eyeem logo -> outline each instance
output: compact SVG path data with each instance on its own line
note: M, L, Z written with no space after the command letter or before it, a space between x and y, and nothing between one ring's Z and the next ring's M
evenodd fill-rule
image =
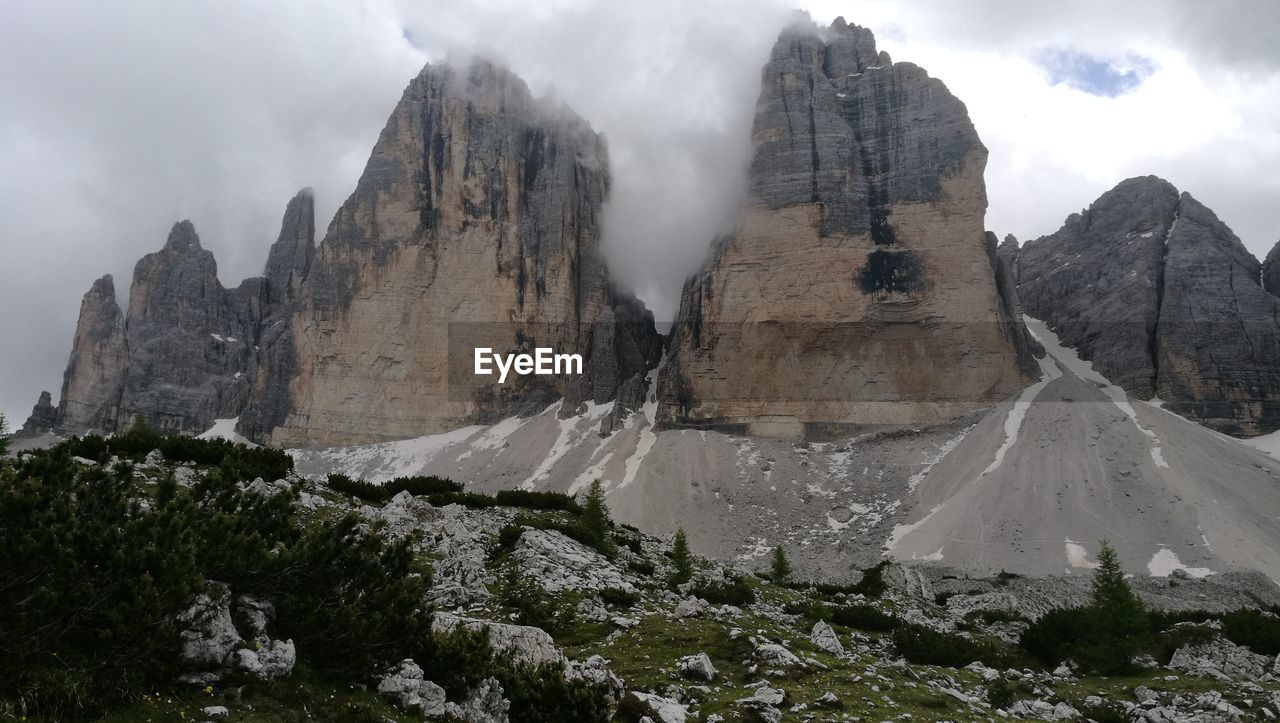
M536 348L533 354L500 354L487 347L476 347L474 351L474 374L478 376L493 375L495 365L499 376L498 384L504 383L509 373L513 371L518 375L541 375L582 374L583 362L580 354L557 354L550 348Z

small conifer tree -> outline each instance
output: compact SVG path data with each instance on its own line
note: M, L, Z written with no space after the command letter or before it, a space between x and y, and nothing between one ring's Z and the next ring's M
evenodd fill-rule
M1141 651L1149 640L1149 622L1145 606L1126 581L1116 550L1104 539L1098 557L1098 565L1094 574L1088 616L1090 620L1089 631L1077 650L1080 663L1099 673L1106 674L1124 673L1132 667L1132 658Z
M677 530L673 541L672 552L673 573L671 577L671 584L676 585L688 582L693 576L693 559L684 530L682 528Z
M595 548L603 554L611 556L616 549L610 536L610 530L612 523L605 498L605 493L601 482L598 478L592 482L588 491L581 516L582 523Z
M788 580L792 571L791 565L781 545L776 545L773 549L770 574L772 579L775 583L782 583Z

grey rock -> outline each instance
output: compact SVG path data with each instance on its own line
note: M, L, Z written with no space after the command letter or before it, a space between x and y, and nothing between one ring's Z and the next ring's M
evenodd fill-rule
M653 720L659 723L685 723L688 717L688 711L687 707L674 700L655 694L637 691L631 691L627 695L633 698L650 711Z
M379 694L389 699L397 706L406 709L420 711L425 717L436 717L446 713L446 694L443 688L430 681L424 680L424 673L412 658L407 658L379 680L376 689Z
M500 683L494 678L486 678L470 694L465 702L460 705L454 704L446 704L447 713L454 718L471 723L506 723L509 719L507 713L511 704L505 697Z
M230 712L228 708L224 706L207 706L201 709L202 714L210 718L225 718L229 716Z
M709 682L716 679L718 673L708 656L704 652L680 658L677 662L677 670L683 677L703 680Z
M129 362L129 354L125 331L125 316L118 304L112 275L107 275L95 281L82 300L70 358L64 375L59 406L57 427L70 431L115 431L120 412L121 397Z
M984 236L985 192L980 174L987 155L962 103L920 67L876 53L871 32L838 19L825 32L805 21L784 30L764 67L753 127L754 154L749 170L747 202L736 229L714 242L707 263L685 285L671 343L672 352L660 375L658 424L775 437L824 438L883 424L940 421L968 408L1004 398L1023 386L1033 365L1027 349L1019 350L1013 298L1002 303L996 277L997 261Z
M634 587L611 562L597 552L558 532L546 530L526 529L522 534L513 554L521 569L537 584L552 593L581 590L598 590L604 588L616 588L634 592Z
M58 410L52 403L51 394L47 391L42 391L29 416L20 429L16 432L15 436L23 437L36 436L52 430L57 424Z
M205 590L197 594L192 604L179 619L184 627L180 634L183 660L190 664L214 667L221 667L235 650L245 644L232 620L230 606L230 590L225 584L212 582L207 584Z
M1154 176L1126 179L1079 214L1072 214L1058 233L1026 243L1017 256L1018 296L1030 315L1046 321L1065 345L1075 347L1100 373L1142 400L1158 395L1171 410L1226 433L1250 437L1280 428L1280 300L1263 289L1263 268L1225 224L1189 194Z
M689 596L680 602L674 610L674 614L678 617L682 618L699 617L705 613L709 605L706 601L693 596Z
M438 632L448 632L459 628L488 633L489 644L495 651L511 653L516 661L531 665L540 665L546 663L564 664L568 661L548 633L536 627L505 624L437 612L432 619L432 630Z
M834 655L840 656L844 655L844 648L835 632L827 622L819 620L813 627L810 634L810 640L817 647Z
M1188 674L1224 680L1239 680L1250 681L1259 679L1268 672L1272 664L1271 658L1257 654L1224 638L1219 637L1210 642L1198 645L1188 645L1180 647L1171 658L1168 667L1174 670Z

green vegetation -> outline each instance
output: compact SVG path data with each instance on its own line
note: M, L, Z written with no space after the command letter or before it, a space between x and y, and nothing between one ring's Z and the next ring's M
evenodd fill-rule
M856 594L861 594L870 598L880 598L887 590L887 585L883 579L883 571L889 564L887 560L879 563L873 567L863 571L863 577L851 589Z
M1007 667L1012 657L1011 652L1008 648L993 641L978 640L957 634L939 632L917 624L902 624L893 631L892 638L896 649L904 658L913 663L953 667L961 667L976 661L995 668Z
M680 527L675 534L673 541L671 554L673 570L670 579L670 585L674 586L688 582L692 577L694 571L693 558L684 530Z
M791 565L781 545L776 545L773 549L772 554L770 572L770 577L773 582L778 583L783 583L790 578L792 570Z
M756 591L748 582L746 576L738 576L726 581L710 582L696 586L689 591L692 595L718 605L732 605L740 607L755 602L756 598Z
M582 681L565 681L560 671L523 667L493 653L483 633L432 633L430 611L422 604L432 580L427 560L414 553L415 538L391 540L354 513L303 516L291 491L265 495L245 490L245 484L260 476L276 479L287 473L292 461L282 453L226 443L160 435L139 424L120 437L73 439L0 465L0 559L6 560L0 595L0 716L58 720L120 715L122 720L172 716L201 700L172 682L182 669L179 618L209 579L226 583L235 594L253 594L274 602L273 635L294 640L299 658L296 682L247 682L250 691L260 691L266 708L305 700L317 690L361 686L403 657L412 657L457 700L484 677L497 676L512 703L511 717L523 720L606 720L606 692ZM143 459L151 449L161 449L168 461L192 461L203 467L188 487L152 468L144 482L131 461ZM333 720L384 720L387 706L373 698L347 692ZM394 484L405 490L454 495L453 483L437 478L405 478ZM525 589L517 596L529 617L554 606ZM83 464L76 457L105 460L114 456L127 460L111 466Z
M0 459L8 454L8 448L10 432L7 421L4 414L0 412Z
M1126 582L1114 549L1104 541L1098 556L1099 565L1094 575L1090 605L1083 608L1049 611L1024 632L1021 642L1023 648L1047 665L1071 658L1087 671L1105 675L1123 674L1132 670L1132 660L1137 654L1152 649L1151 625L1145 607Z
M590 546L610 558L616 553L616 547L610 535L610 529L613 525L608 509L601 480L597 479L592 481L582 506L581 523L590 542Z

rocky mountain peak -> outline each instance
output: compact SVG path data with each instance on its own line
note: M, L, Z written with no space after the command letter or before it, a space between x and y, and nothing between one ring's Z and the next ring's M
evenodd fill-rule
M1276 296L1280 296L1280 241L1268 252L1262 265L1262 284L1265 290L1269 293Z
M1057 233L1026 243L1017 257L1018 294L1031 316L1047 321L1067 346L1074 347L1095 369L1140 399L1159 397L1171 409L1226 433L1252 436L1280 428L1280 301L1265 289L1263 267L1216 215L1193 197L1156 176L1127 179L1098 198L1085 212L1071 215Z
M170 231L163 250L177 252L196 251L203 250L193 223L189 220L183 220L174 224Z
M824 32L811 23L790 26L778 39L764 68L753 130L754 155L749 169L749 200L735 233L717 242L703 270L686 284L674 338L674 359L663 368L661 423L786 436L820 435L869 423L904 423L944 417L967 405L989 403L1018 389L1035 363L1022 345L996 281L996 261L982 225L987 201L982 176L987 154L961 102L921 68L878 54L871 31L838 20ZM955 371L945 390L937 382Z
M280 232L276 241L270 248L263 276L267 281L267 292L269 303L278 304L293 296L309 271L315 252L315 241L314 196L311 188L303 188L288 203L282 220Z

